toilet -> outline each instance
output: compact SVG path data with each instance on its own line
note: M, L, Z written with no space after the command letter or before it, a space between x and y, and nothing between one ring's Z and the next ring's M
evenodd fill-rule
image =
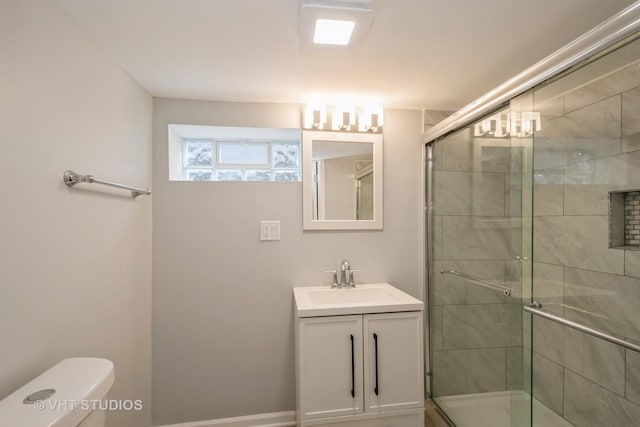
M115 381L114 366L110 360L98 358L69 358L62 361L0 401L0 426L23 427L105 427L105 413L101 408L100 401L104 399Z

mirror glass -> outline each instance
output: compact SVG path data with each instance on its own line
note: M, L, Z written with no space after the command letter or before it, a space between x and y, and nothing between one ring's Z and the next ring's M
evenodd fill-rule
M313 220L373 220L373 144L356 142L348 144L338 142L322 141L315 141L312 148L312 170L314 186L312 192Z
M303 163L304 211L304 229L382 229L382 136L375 134L359 134L336 132L303 132Z

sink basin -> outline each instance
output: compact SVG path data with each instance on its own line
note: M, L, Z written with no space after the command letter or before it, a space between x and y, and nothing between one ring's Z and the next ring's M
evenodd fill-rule
M354 288L331 288L327 286L303 287L297 287L293 289L296 306L296 317L310 317L355 314L393 312L423 310L424 303L415 298L386 283L379 284L372 284L358 285Z

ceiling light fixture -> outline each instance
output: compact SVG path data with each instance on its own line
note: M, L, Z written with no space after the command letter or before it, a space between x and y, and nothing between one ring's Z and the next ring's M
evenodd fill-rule
M313 42L316 44L341 45L348 45L352 35L355 25L354 21L323 19L319 19L316 21Z
M299 31L299 42L300 50L304 52L352 52L361 46L367 35L373 19L373 0L301 0Z

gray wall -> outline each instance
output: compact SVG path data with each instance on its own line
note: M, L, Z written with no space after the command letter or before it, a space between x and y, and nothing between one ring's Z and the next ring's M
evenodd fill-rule
M608 192L614 190L632 190L640 188L640 71L636 63L600 79L602 74L640 57L640 47L637 42L596 63L534 93L535 109L543 113L543 128L534 139L534 174L534 298L543 304L542 308L640 342L640 251L636 250L608 249ZM620 426L640 426L640 357L637 353L541 319L534 319L533 392L536 398L578 427L611 425ZM588 85L572 89L591 80Z
M118 67L110 61L49 1L3 0L0 18L0 127L3 131L0 188L3 205L0 216L0 327L2 331L0 350L0 399L64 358L78 356L105 357L115 362L116 382L110 396L115 399L143 399L144 411L108 414L108 425L114 427L150 426L150 397L151 199L143 196L134 202L125 192L85 186L69 190L62 182L62 174L67 168L141 186L150 186L152 101L150 96Z
M330 278L323 270L336 268L342 258L348 258L354 267L364 269L356 277L358 282L389 282L412 295L422 297L421 188L421 113L417 111L385 110L384 153L385 231L357 232L302 232L302 183L172 182L168 181L167 128L168 123L263 127L300 127L300 106L290 105L207 102L165 99L154 99L154 145L153 340L153 421L155 425L293 410L295 406L292 286L330 284ZM259 220L280 220L282 241L277 242L259 242Z

